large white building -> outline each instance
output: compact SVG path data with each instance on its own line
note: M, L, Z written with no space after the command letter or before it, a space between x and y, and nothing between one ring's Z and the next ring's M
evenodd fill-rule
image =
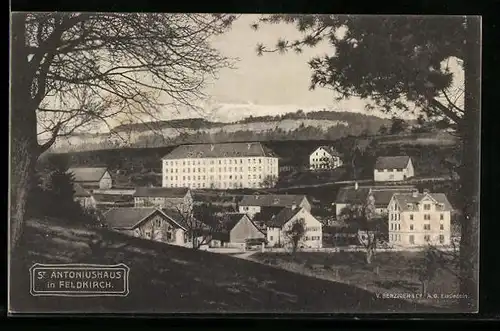
M435 245L449 245L451 236L451 215L452 207L444 193L419 193L416 191L412 193L399 193L393 195L388 207L389 237L389 242L399 246L423 246L428 244Z
M194 189L206 188L219 189L250 188L268 187L269 182L278 178L279 165L277 156L270 150L259 142L237 143L203 144L181 145L162 158L162 187L186 187Z

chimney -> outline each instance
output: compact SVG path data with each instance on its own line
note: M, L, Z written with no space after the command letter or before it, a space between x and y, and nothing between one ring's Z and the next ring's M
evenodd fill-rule
M252 144L250 143L248 143L247 145L248 151L250 149Z
M356 189L354 190L358 190L359 187L358 182L355 182L354 188Z
M210 149L212 151L213 151L215 146L213 145L215 144L211 144Z
M418 197L418 190L413 190L412 195L414 198Z
M292 210L295 210L297 207L296 203L293 203L291 207Z

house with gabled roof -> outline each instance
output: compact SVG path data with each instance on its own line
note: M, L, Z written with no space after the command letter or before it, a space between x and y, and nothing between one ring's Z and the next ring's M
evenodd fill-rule
M304 208L309 211L311 210L311 204L308 199L305 195L279 194L267 194L259 195L244 195L240 202L238 204L239 212L248 214L251 217L256 214L261 212L262 208L267 207L290 207L288 208L296 207L300 207Z
M137 187L133 195L134 199L134 207L152 207L165 208L178 209L182 211L185 211L193 207L193 197L189 188L179 187L175 188L163 187Z
M374 182L403 181L415 176L413 163L411 157L407 156L384 156L382 157L378 157L375 163L374 170Z
M171 216L169 212L158 208L145 208L126 207L122 208L112 208L104 213L102 221L111 229L128 235L177 245L185 245L186 241L185 237L186 227L178 217Z
M389 242L395 245L406 247L416 246L437 245L449 245L451 237L451 213L453 208L444 193L430 193L425 189L421 194L417 191L410 193L399 193L393 195L388 207L389 215Z
M211 245L215 247L230 247L236 245L240 246L245 244L248 240L265 239L266 237L265 232L256 225L246 214L238 213L229 213L221 216L219 222L217 229L213 233Z
M113 185L112 177L110 173L106 167L73 167L68 169L68 173L73 175L74 182L78 184L87 189L111 189Z
M266 222L266 231L268 246L275 247L288 247L292 245L292 240L288 233L295 222L303 222L305 232L299 241L299 248L322 248L322 223L315 218L307 209L300 207L285 207L276 215Z
M92 209L96 207L96 201L91 193L80 185L81 184L75 183L73 184L74 196L74 200L80 204L83 208L87 209Z
M321 170L334 169L342 165L343 163L340 153L333 146L323 145L325 146L320 146L310 154L309 158L309 162L310 170Z

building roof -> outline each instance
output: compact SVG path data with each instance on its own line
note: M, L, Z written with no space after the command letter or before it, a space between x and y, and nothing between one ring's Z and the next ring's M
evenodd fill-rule
M340 157L341 155L336 149L335 147L327 145L321 145L323 146L319 146L316 150L320 148L324 149L326 151L331 155Z
M153 187L137 187L133 196L136 197L154 197L177 198L184 198L189 191L189 188L181 188Z
M445 211L452 211L453 207L452 206L444 193L419 193L415 194L409 193L399 193L392 196L398 203L402 211L408 211L415 210L417 205L426 197L429 197L437 203L442 205L440 210Z
M77 197L90 197L91 195L90 193L79 184L78 183L74 183L73 186L74 192L74 196Z
M280 212L267 223L268 226L273 227L277 227L281 228L285 224L298 213L304 208L294 208L296 209L288 208L283 208Z
M74 167L68 169L68 173L72 173L74 177L74 182L99 182L106 172L108 168L104 167Z
M97 203L102 202L129 202L133 203L133 199L132 196L128 195L115 194L111 194L93 193L93 196Z
M391 199L393 194L398 193L410 193L417 189L416 187L408 185L409 186L359 186L357 190L354 186L343 187L339 189L335 202L339 204L351 204L349 205L363 204L366 202L369 192L371 191L374 197L376 206L378 208L385 208L389 203Z
M375 164L375 169L379 170L386 169L403 169L407 167L409 160L410 162L410 157L408 156L387 156L383 157L378 157Z
M122 229L133 229L150 217L157 213L163 216L177 226L182 227L177 221L168 214L161 210L157 208L147 208L125 207L119 208L112 208L103 214L104 222L113 228Z
M259 142L239 142L235 143L202 144L180 145L161 159L176 159L199 158L212 158L235 157L276 157L276 155L268 148Z
M225 214L220 218L221 222L221 229L225 231L231 231L237 223L241 221L242 218L247 217L246 214L240 213L227 213L229 214Z
M305 195L289 195L285 194L279 195L272 194L268 195L245 195L239 203L240 206L244 206L281 207L292 207L295 203L298 207L303 200L303 199L307 199Z

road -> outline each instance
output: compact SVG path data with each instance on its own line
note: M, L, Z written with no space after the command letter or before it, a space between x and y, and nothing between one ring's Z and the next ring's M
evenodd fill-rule
M352 184L353 186L356 182L359 184L374 184L374 181L371 179L364 179L362 180L350 180L342 181L326 182L317 184L301 185L279 188L271 189L274 191L282 191L292 189L311 188L316 187L320 187L334 185L347 185ZM451 176L435 176L431 177L413 178L405 181L393 182L384 182L379 184L390 185L412 185L428 181L447 181L451 180Z

